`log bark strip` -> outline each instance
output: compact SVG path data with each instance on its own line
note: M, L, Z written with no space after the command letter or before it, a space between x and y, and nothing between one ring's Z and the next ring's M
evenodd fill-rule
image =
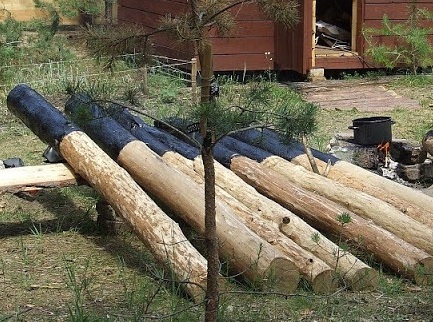
M184 284L187 291L195 301L201 301L204 295L206 271L206 261L184 236L177 223L170 219L139 186L124 169L120 167L110 158L87 136L76 127L40 95L25 85L18 85L9 94L7 100L8 108L17 116L36 134L45 142L57 148L75 171L101 194L104 198L126 222L146 245L158 261L171 269L178 282L191 282Z
M433 258L424 251L412 245L384 229L325 198L314 194L294 185L277 173L268 169L264 170L264 167L244 157L237 157L232 160L231 170L238 174L241 178L254 187L261 193L269 197L307 221L314 227L336 235L340 235L354 242L358 242L358 246L374 254L377 259L401 275L413 279L419 284L423 285L433 282ZM349 213L351 220L349 224L342 226L336 218L343 213Z
M343 250L324 236L318 231L294 214L274 201L267 198L258 192L230 170L219 165L216 166L217 174L216 178L218 186L235 198L249 209L251 221L258 216L269 227L275 227L298 245L307 250L325 262L338 273L340 277L344 280L345 284L353 290L373 290L377 288L378 282L378 275L377 271L373 269L348 252ZM197 158L194 163L194 167L200 174L202 171L202 166Z
M0 195L6 192L12 193L34 191L46 188L63 187L80 184L85 182L73 171L71 167L66 164L59 163L59 164L42 165L34 166L29 166L0 170Z
M204 215L204 190L183 173L170 166L144 143L137 140L131 141L124 145L120 142L107 145L108 138L114 139L111 134L125 135L126 130L121 128L119 124L109 117L99 116L84 126L86 131L100 146L104 147L131 176L147 191L157 198L184 220L201 235L205 234ZM217 233L220 245L220 256L229 262L229 268L252 282L266 286L269 276L273 276L274 289L284 292L291 292L296 289L299 281L299 272L291 261L279 251L275 249L267 242L249 229L237 219L225 203L218 201L216 207L217 219ZM66 109L72 115L78 106L83 105L82 98L74 98L67 103ZM98 113L96 106L92 106L93 112Z

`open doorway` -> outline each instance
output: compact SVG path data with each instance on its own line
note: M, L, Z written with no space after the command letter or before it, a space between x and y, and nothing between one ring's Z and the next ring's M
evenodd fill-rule
M356 16L357 0L314 0L315 3L313 15L315 18L313 22L315 31L314 38L315 49L314 47L315 56L352 55L356 50Z

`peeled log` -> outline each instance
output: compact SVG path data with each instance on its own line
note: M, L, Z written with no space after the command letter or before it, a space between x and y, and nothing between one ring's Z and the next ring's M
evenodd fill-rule
M299 281L299 273L293 263L285 256L281 252L277 251L267 242L254 233L238 220L225 203L217 200L217 233L220 245L220 253L223 259L229 261L229 268L235 272L240 273L248 280L262 285L272 274L275 288L283 292L291 292L296 289ZM125 146L120 153L118 159L119 164L127 170L138 183L164 203L168 207L197 231L200 235L204 236L204 189L189 179L186 175L170 166L153 152L141 141L134 141Z
M244 224L279 250L290 258L304 277L311 285L313 289L316 293L328 293L336 290L337 285L337 278L334 273L333 269L319 258L302 248L290 239L281 234L279 230L278 224L265 219L244 205L237 199L232 196L221 187L217 186L216 191L217 197L227 203L237 216ZM191 161L178 155L175 159L171 153L167 155L163 154L163 158L186 173L196 181L202 183L204 171L202 162L199 156L194 161L194 168L199 171L191 173L191 168L184 165L189 165ZM215 162L216 172L216 180L218 186L219 177L227 173L222 171L223 167ZM247 194L251 191L243 187L239 187L239 194ZM228 170L227 170L228 180L232 179L237 176ZM183 163L181 158L184 159ZM252 188L247 185L246 187Z
M378 225L384 228L417 247L426 250L428 253L433 254L433 229L429 226L423 224L401 212L391 205L381 200L370 195L345 186L334 181L306 170L303 167L295 165L279 157L274 156L266 159L261 163L266 166L273 169L287 178L291 182L310 191L314 192L328 199L340 204L346 208L361 216L372 220ZM433 221L428 223L433 225Z
M231 170L238 174L241 178L254 187L261 193L269 197L307 221L313 226L330 233L342 236L354 242L363 241L358 246L374 254L376 258L399 274L409 278L413 278L418 284L424 285L433 281L433 258L424 251L410 244L384 229L336 204L329 200L298 187L281 177L281 175L269 169L264 170L263 166L245 157L237 157L232 160ZM342 226L336 218L343 213L348 213L352 219L349 224Z
M117 161L143 188L157 198L187 223L203 237L205 231L204 218L204 189L191 180L188 176L169 165L143 142L136 140L128 142L124 145L120 142L114 142L113 132L121 136L128 132L110 117L104 116L93 119L85 124L85 130L99 145L107 150ZM285 293L294 291L297 287L299 280L299 273L294 265L289 259L267 242L249 229L237 219L225 203L217 201L216 211L217 215L217 233L220 245L220 256L229 263L229 268L248 280L262 286L266 287L270 274L273 278L273 288ZM66 108L72 115L76 107L82 106L83 101L79 98L68 101ZM92 106L93 112L98 107Z
M350 187L366 193L384 201L392 205L412 218L433 228L433 198L415 189L403 185L388 179L380 176L360 167L342 160L337 162L331 167L327 177L348 187ZM301 155L291 160L292 163L300 165L310 171L311 168L305 155ZM316 164L321 172L326 168L326 163L320 160L316 159Z
M183 283L187 292L197 302L203 299L206 286L206 276L207 266L206 261L194 247L188 241L177 224L166 215L129 175L125 170L120 167L110 158L87 136L76 127L57 110L34 91L25 85L19 85L10 92L7 99L8 108L45 142L56 147L74 170L78 174L96 189L133 230L146 245L154 256L160 263L168 266L173 272L176 280Z
M377 271L373 269L348 252L343 250L297 216L288 210L272 200L265 197L235 174L231 171L216 163L216 184L235 198L263 220L270 227L274 226L282 232L286 236L291 239L298 245L310 252L327 263L332 268L336 270L347 285L353 290L372 290L377 288L378 282L378 275ZM195 169L201 174L203 170L198 157L194 163ZM314 235L318 241L313 240Z
M332 166L329 171L327 177L345 185L364 192L388 203L392 205L410 217L420 222L428 225L431 223L433 215L433 198L417 190L403 185L373 173L372 172L345 161L340 160L329 154L314 150L315 162L319 169L319 173L324 173L328 160L332 161ZM281 142L277 133L266 129L262 132L252 130L237 134L236 137L243 141L289 160L295 164L301 165L308 170L312 170L310 163L300 144L295 142L290 145L286 145ZM263 161L263 157L259 156L259 161ZM253 156L247 155L251 158L256 159Z

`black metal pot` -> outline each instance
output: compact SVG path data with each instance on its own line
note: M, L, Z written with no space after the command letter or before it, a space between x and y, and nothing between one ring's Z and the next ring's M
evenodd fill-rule
M390 117L380 116L376 117L372 117L360 118L352 120L353 125L348 127L354 130L354 143L362 145L372 145L379 144L392 141L392 132L391 125L395 123Z

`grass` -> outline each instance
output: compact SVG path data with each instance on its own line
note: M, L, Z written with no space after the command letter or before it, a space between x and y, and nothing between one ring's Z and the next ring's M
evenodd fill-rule
M0 321L197 321L203 318L202 306L193 305L170 279L169 273L160 268L140 241L126 229L115 235L106 235L97 228L95 205L99 198L97 192L87 186L43 190L37 197L26 197L10 194L0 195L0 295ZM301 285L295 293L286 297L275 294L254 293L245 284L233 284L234 292L221 294L220 321L353 321L379 320L384 321L429 321L433 313L433 291L430 286L421 288L390 273L372 258L370 263L381 272L380 285L374 293L360 293L341 290L331 295L316 295ZM64 71L59 80L46 83L35 83L35 88L57 107L62 108L66 98L65 88L85 88L136 104L145 111L160 114L177 112L188 107L190 95L189 90L180 79L163 76L157 73L149 75L148 93L142 90L140 83L140 71L125 72L128 66L120 65L115 77L106 73L95 78L65 77ZM397 109L387 114L397 121L392 131L399 137L418 141L432 125L432 111L429 106L433 100L429 95L430 81L402 78L389 84L396 90L423 101L423 108L415 111ZM0 106L0 160L12 157L21 157L28 166L42 163L42 153L46 146L8 111L3 100ZM324 150L334 133L348 128L352 119L367 115L358 111L341 111L319 110L317 132L309 139L313 146ZM236 96L237 87L230 87L231 95ZM92 70L99 69L92 65ZM370 254L363 254L366 259Z

